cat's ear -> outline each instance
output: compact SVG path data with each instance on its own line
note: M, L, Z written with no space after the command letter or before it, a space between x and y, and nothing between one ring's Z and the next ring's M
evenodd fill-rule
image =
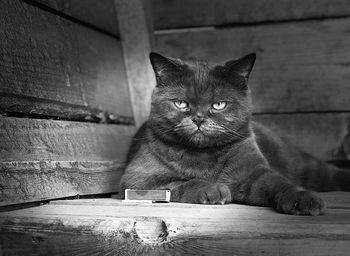
M170 58L165 57L157 53L153 52L151 52L149 56L153 69L157 78L159 78L165 75L180 71L181 69L181 63L177 60Z
M251 53L237 60L232 60L225 63L224 67L227 73L238 74L242 76L247 79L249 79L248 78L253 67L256 59L256 55L255 53Z

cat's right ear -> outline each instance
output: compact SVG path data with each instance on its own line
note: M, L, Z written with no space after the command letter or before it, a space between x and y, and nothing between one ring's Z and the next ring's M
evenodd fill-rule
M165 57L157 53L153 52L151 52L149 56L154 72L155 72L156 78L161 78L167 75L177 72L181 70L181 65L177 60L170 58Z

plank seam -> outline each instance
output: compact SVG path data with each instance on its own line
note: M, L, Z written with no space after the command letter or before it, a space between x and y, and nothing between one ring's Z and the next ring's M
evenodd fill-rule
M18 0L20 1L32 6L33 6L45 11L58 16L62 18L70 21L98 32L116 39L120 41L120 37L113 34L105 30L91 24L83 21L61 12L54 9L50 7L36 1L30 0Z
M350 15L338 15L336 16L320 16L308 17L296 19L288 19L282 20L284 19L278 20L270 20L254 22L242 23L236 22L238 23L231 23L220 25L213 26L217 29L222 29L234 27L238 27L257 26L272 25L276 24L277 25L287 23L300 23L308 21L317 21L332 20L345 19L350 17Z
M156 29L154 32L155 35L172 34L178 33L195 32L209 30L218 29L216 30L225 29L245 27L253 27L269 25L276 25L288 23L300 23L308 21L317 21L332 20L336 20L350 18L350 15L338 15L336 16L325 16L321 17L317 16L297 19L275 20L270 20L251 22L241 23L243 22L236 22L219 25L211 24L213 25L193 26L187 26L165 29Z
M286 111L274 112L270 111L262 112L253 112L253 115L259 116L266 115L284 115L303 114L327 114L350 113L350 110L318 110L314 111Z
M44 119L68 121L86 122L97 123L113 124L134 125L134 118L132 117L110 113L101 109L91 108L85 106L81 106L69 103L60 102L54 100L38 98L31 96L13 94L13 93L0 93L0 115L11 117L23 118ZM19 98L21 102L17 102Z
M133 118L125 116L118 116L114 119L109 118L107 113L102 112L103 116L94 116L87 118L72 117L68 118L64 117L47 115L39 114L28 113L14 112L0 110L0 116L8 117L21 118L34 119L53 120L78 122L91 123L107 124L116 125L124 125L133 126L134 122Z

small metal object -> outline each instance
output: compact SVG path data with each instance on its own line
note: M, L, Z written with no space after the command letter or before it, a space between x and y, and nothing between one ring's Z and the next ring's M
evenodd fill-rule
M171 196L170 190L142 190L126 189L125 192L125 200L122 201L125 202L150 202L148 203L157 202L170 202L170 194Z

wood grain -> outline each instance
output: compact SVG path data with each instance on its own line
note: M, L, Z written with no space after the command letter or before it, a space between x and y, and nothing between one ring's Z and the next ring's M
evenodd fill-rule
M5 162L0 162L0 206L46 200L72 196L118 192L120 179L125 165L121 159L118 161L88 161L84 162L72 161L57 161Z
M112 35L119 36L118 22L117 19L116 14L112 0L101 0L97 1L93 0L36 0L33 2L38 2L64 14L68 15L102 30L112 34Z
M224 206L183 204L178 203L160 204L126 204L114 199L103 199L101 205L101 200L92 199L90 200L71 200L57 201L38 207L0 213L0 236L2 240L2 250L8 253L12 252L23 253L37 253L55 255L82 255L101 254L113 255L117 254L130 255L144 254L149 255L184 255L188 254L203 255L231 255L233 251L239 255L341 255L347 255L349 248L349 229L349 210L344 207L337 209L329 209L324 216L314 217L285 215L277 213L268 208L232 204ZM337 197L339 201L345 201L349 193L321 193L331 200ZM156 242L158 232L165 232L163 243ZM11 241L18 240L22 242L15 244ZM160 223L162 227L158 229Z
M197 205L172 203L166 204L143 204L113 203L116 199L108 199L113 202L109 205L77 204L68 204L64 202L57 202L43 206L0 213L0 220L2 225L17 225L7 218L22 219L20 226L24 226L35 221L39 224L48 224L52 225L60 221L64 225L57 229L63 231L67 229L88 226L90 231L106 233L112 233L121 228L126 232L130 232L134 228L135 222L164 221L167 227L169 240L201 236L227 236L239 238L249 238L265 236L291 238L298 234L300 238L308 237L336 239L336 237L350 239L348 231L350 227L349 216L349 209L327 209L326 215L316 217L279 214L269 208L231 204L222 206L212 205Z
M133 126L112 125L35 119L4 117L0 115L0 205L5 205L37 201L67 196L116 192L119 187L119 182L125 163L126 155L134 130Z
M313 256L348 256L349 246L349 240L331 240L312 238L278 239L274 238L270 239L266 238L237 239L227 238L197 238L186 241L177 241L158 246L147 246L131 241L126 238L112 236L108 237L102 237L95 234L58 232L39 231L25 232L1 232L0 237L2 244L4 255L53 255L66 256L77 255L81 256L86 255L153 255L157 256L168 255L206 255L210 256L215 255L240 255L244 256L261 255L294 256L304 255Z
M6 162L13 161L109 161L120 160L124 161L127 150L134 131L133 126L111 125L87 123L46 120L19 118L4 117L0 115L0 161Z
M234 59L250 52L257 52L257 61L251 75L250 82L253 99L254 111L258 113L271 112L332 111L350 111L349 87L350 41L350 17L341 19L332 19L320 21L310 21L291 23L275 24L195 31L156 34L155 49L165 55L182 58L195 57L215 62L222 62L229 59Z
M349 133L350 113L327 113L318 113L301 114L295 113L293 114L259 115L255 115L253 119L263 124L273 130L276 134L287 138L294 144L304 151L324 160L346 159L346 156L341 153L343 141L346 136Z
M278 1L270 0L265 1L253 0L248 1L242 0L229 1L225 0L218 0L214 1L206 0L152 0L152 13L154 21L154 26L157 30L187 27L216 26L231 24L252 23L271 21L282 21L291 20L345 16L350 14L350 8L346 0L312 0L306 1L298 0L294 1L290 0L282 0ZM35 0L56 10L116 35L118 35L117 21L113 4L113 0L101 0L97 2L93 0Z
M49 202L52 205L76 205L97 206L109 206L122 207L126 204L120 200L118 200L107 198L100 198L96 199L90 199L68 200L58 200ZM328 209L350 209L350 196L349 192L341 192L337 191L335 192L323 192L318 193L325 201ZM150 204L146 207L153 208L155 212L159 208L196 208L201 206L194 204L178 204L171 203L167 204ZM126 205L129 207L134 206L142 206L142 204L135 202L136 203L130 202ZM211 206L215 208L219 206ZM260 207L256 209L264 209ZM233 205L230 207L234 207Z
M270 21L282 21L291 20L345 16L350 15L350 6L347 0L337 0L333 1L325 0L310 0L306 1L300 0L267 0L263 1L257 0L237 0L233 1L221 0L212 1L208 0L153 0L153 16L156 29L168 29L188 27L213 26L232 24L242 24L263 22Z
M115 124L134 125L134 119L132 116L116 115L100 109L77 105L52 100L42 99L30 96L26 96L9 93L0 93L0 114L15 117L23 117L47 119L62 120L72 121L89 122Z
M0 93L8 93L32 97L32 109L35 109L36 103L35 98L49 100L64 104L80 106L110 113L116 116L132 116L132 110L128 90L123 58L120 41L50 13L17 0L13 1L5 0L0 2L0 8L4 15L0 15L0 37L2 38L0 48ZM0 95L0 101L3 101L3 95Z
M148 10L147 1L137 0L130 0L126 1L122 0L114 0L115 5L119 22L119 29L122 36L122 45L130 94L136 126L139 127L148 117L150 110L151 96L155 83L155 78L149 59L149 54L151 50L151 45L153 33L152 29L150 25Z

